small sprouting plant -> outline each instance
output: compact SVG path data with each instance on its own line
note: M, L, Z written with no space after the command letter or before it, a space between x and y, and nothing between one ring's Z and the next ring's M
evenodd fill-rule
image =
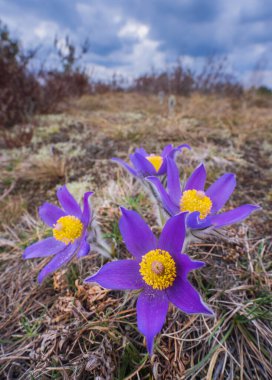
M176 97L174 95L170 95L168 99L168 111L169 115L173 115L175 110L176 104Z
M165 95L164 91L159 91L158 96L160 105L163 105Z

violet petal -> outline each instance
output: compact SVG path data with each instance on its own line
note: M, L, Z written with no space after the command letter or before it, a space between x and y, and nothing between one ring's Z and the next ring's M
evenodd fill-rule
M176 204L180 204L181 194L180 177L178 168L174 160L170 158L167 158L167 188L169 196L174 202Z
M171 217L166 223L161 233L158 243L158 248L166 251L170 253L173 257L180 255L181 253L185 238L186 233L185 224L185 220L187 213L180 213L175 216Z
M162 157L166 157L169 153L171 153L173 149L173 145L171 144L166 145L163 149L163 150L161 154Z
M206 218L202 219L199 218L200 213L197 211L190 213L187 217L186 222L187 226L192 229L204 229L212 225L212 221L211 217L207 216Z
M157 173L154 167L145 157L138 153L134 153L136 154L130 155L130 157L131 161L135 167L137 171L138 172L142 174L144 176L152 175L156 175Z
M139 263L134 260L121 260L117 261L113 261L106 264L95 274L93 276L89 277L84 280L85 283L96 282L103 287L109 289L118 290L122 290L139 289L143 287L143 281L140 274L139 269Z
M187 181L185 186L184 191L189 190L193 190L193 189L201 191L205 190L204 189L205 184L206 180L206 170L203 164L201 164L195 169Z
M124 168L131 174L135 176L137 176L137 172L130 166L124 161L122 159L118 158L112 158L111 161L114 162L115 162L119 164Z
M144 148L140 147L141 148L136 148L135 151L135 153L138 153L145 157L149 155L148 154Z
M179 147L173 148L171 152L169 152L169 157L173 158L174 160L176 156L176 155L181 152L184 148L191 150L191 147L187 144L180 144L182 145L177 146Z
M196 289L192 286L188 280L182 277L178 276L175 280L173 285L166 290L169 299L173 304L184 312L188 314L213 314L213 312L209 309L207 305L205 305Z
M159 176L162 175L166 174L167 170L167 163L165 158L163 158L163 161L161 166L156 174L157 175Z
M82 240L79 247L77 254L77 257L80 258L86 256L87 256L90 251L90 244L85 240L87 239L82 239Z
M62 207L68 215L72 215L75 216L80 219L82 215L82 212L80 207L78 203L72 195L68 190L66 186L65 185L60 187L57 191L57 196L60 203Z
M121 208L122 214L119 223L119 227L124 241L129 252L137 258L141 259L142 255L156 248L157 240L149 227L146 223L137 212L123 208Z
M34 258L45 257L57 254L59 252L65 248L67 246L62 242L57 240L53 237L49 237L45 239L37 242L31 245L26 248L23 254L23 259L29 259Z
M91 216L91 212L89 202L89 197L93 195L93 192L87 192L84 194L83 201L83 211L81 220L84 226L83 234L85 234L85 232L90 222Z
M211 213L213 213L217 212L223 207L230 197L235 188L236 184L236 182L235 175L231 173L226 173L219 178L207 189L206 194L211 200L212 202L212 206Z
M61 209L59 207L47 202L46 202L41 206L39 208L39 215L43 222L50 226L51 227L53 227L56 223L58 219L64 216L68 216L66 215L68 214Z
M168 194L162 184L160 180L156 177L150 176L152 177L147 177L146 180L153 184L154 189L158 195L159 199L161 200L162 204L165 209L170 215L174 215L178 213L180 210L178 205L173 202L173 201Z
M60 268L68 263L72 258L77 248L78 242L75 242L77 243L67 245L63 250L56 254L53 258L41 271L38 276L38 282L40 283L50 274L56 271Z
M186 279L188 274L190 271L198 269L206 265L205 264L205 263L200 261L192 260L191 259L188 255L184 254L180 254L175 257L175 260L177 268L177 273L181 278Z
M239 222L243 220L249 216L253 211L260 209L260 207L256 205L246 204L226 212L216 215L211 218L212 222L213 223L215 228L219 228L225 226Z
M154 338L161 330L165 321L168 309L169 302L164 292L160 291L156 291L148 288L143 291L139 296L136 307L137 313L137 318L138 328L141 333L145 335L147 342L147 346L149 354L151 355L153 351L153 346Z

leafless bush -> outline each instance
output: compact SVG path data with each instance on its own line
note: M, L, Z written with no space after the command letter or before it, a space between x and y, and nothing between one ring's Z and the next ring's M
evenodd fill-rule
M229 72L227 66L228 62L226 57L220 58L215 56L208 58L202 69L201 73L195 77L195 89L200 92L205 93L215 93L225 95L234 96L238 96L242 95L243 91L243 87L237 80L234 75Z
M174 68L170 70L157 73L153 71L137 78L133 86L134 90L145 93L156 93L163 91L168 95L172 94L184 96L189 96L192 92L211 93L216 93L229 96L240 96L243 92L243 88L233 75L228 72L226 58L222 59L216 56L215 56L208 59L204 65L200 73L193 72L190 68L186 68L179 60Z
M42 113L48 113L57 112L59 103L66 99L83 95L85 93L89 92L89 79L87 75L84 71L63 72L57 71L53 71L40 73L40 77L43 79L44 83L41 93L39 111Z
M34 75L27 70L27 65L29 62L35 55L37 51L24 52L18 41L18 40L12 38L6 26L0 22L0 100L0 127L10 128L16 124L28 122L30 117L37 110L37 100L39 97L40 91L40 87L38 82Z
M16 138L6 133L3 135L8 147L21 146L27 143L31 140L32 135L25 132L25 124L29 124L33 115L37 113L42 113L55 112L60 102L67 98L71 97L80 96L89 91L89 78L85 71L79 67L78 62L82 56L88 50L87 41L81 48L80 54L77 53L75 45L66 36L64 49L59 49L57 38L55 42L56 49L62 65L61 69L56 69L49 71L43 69L38 73L31 72L28 67L31 60L37 55L38 49L25 52L19 41L11 36L7 27L0 22L0 126L1 130L14 127L18 125Z

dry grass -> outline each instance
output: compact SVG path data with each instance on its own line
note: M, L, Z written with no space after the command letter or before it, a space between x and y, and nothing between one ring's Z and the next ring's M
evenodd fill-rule
M53 157L40 158L32 157L28 160L18 165L15 175L18 180L43 184L44 183L52 183L61 182L65 181L67 169L67 165L65 159L58 157Z
M0 225L6 224L7 226L8 224L12 225L18 222L23 214L24 214L26 206L26 203L21 195L15 196L17 195L13 195L8 197L4 197L3 200L0 200L1 216Z
M45 143L41 144L34 130L33 143L27 150L6 151L1 162L3 177L0 181L1 199L0 217L1 223L0 253L1 281L0 330L0 377L22 379L151 379L237 380L268 379L272 377L271 290L271 199L270 178L272 135L270 128L272 119L271 109L258 107L245 98L240 105L234 101L194 95L189 99L178 98L174 116L168 116L167 105L160 106L157 97L130 94L105 95L85 97L70 106L66 116L71 126L61 132L56 128L61 161L67 163L63 167L52 155L49 167L41 157L46 146L50 152L50 139L45 138L49 120L42 120L38 132L42 131ZM249 202L262 204L263 211L255 214L245 223L227 229L220 235L198 241L190 245L188 252L192 257L207 262L206 267L192 275L191 280L217 314L214 319L197 316L186 316L171 305L165 326L156 341L155 354L151 359L147 357L144 339L137 331L135 307L136 293L109 291L99 287L82 285L82 279L99 268L104 260L95 250L91 255L59 272L39 287L35 277L47 260L21 261L22 249L35 240L46 236L49 232L37 218L36 207L46 200L55 201L55 186L65 181L72 183L70 188L77 196L79 182L96 192L93 200L96 220L112 249L113 256L117 258L128 257L117 226L120 204L136 209L147 219L155 232L159 230L152 205L139 185L108 159L113 156L126 157L139 143L149 151L158 151L169 142L176 144L186 142L192 145L193 151L184 153L179 159L182 176L186 177L200 160L204 160L208 168L208 183L227 170L237 173L237 189L229 203L230 207ZM71 118L82 123L82 128L70 122Z

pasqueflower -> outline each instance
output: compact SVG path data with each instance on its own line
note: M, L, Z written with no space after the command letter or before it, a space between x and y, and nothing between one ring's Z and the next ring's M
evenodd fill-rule
M135 176L139 177L154 176L154 175L158 176L166 174L167 168L166 161L166 157L170 157L174 159L177 153L182 151L183 148L191 149L189 145L185 144L179 145L178 147L174 148L172 144L168 144L170 145L165 146L161 154L162 155L149 154L142 148L136 148L135 153L130 155L130 159L133 166L132 167L122 160L118 158L114 158L111 160L118 163L122 166L130 173Z
M77 202L64 185L57 190L57 196L62 209L52 204L45 202L39 209L40 218L48 225L52 228L52 236L33 244L25 249L22 258L27 259L54 256L50 262L42 269L38 276L38 282L40 283L50 274L66 264L76 255L79 258L88 254L90 250L90 246L87 240L87 229L91 220L91 213L88 201L93 192L85 192L83 199L83 212Z
M147 341L147 347L150 354L152 353L154 337L160 332L165 321L169 303L171 302L185 313L192 314L199 313L212 314L211 310L204 304L199 294L187 279L188 273L203 266L203 262L191 260L186 254L181 253L185 236L185 221L186 213L181 213L169 219L163 229L159 239L154 236L151 230L138 213L121 208L122 214L119 224L121 233L127 248L134 257L133 259L115 261L107 263L94 275L86 279L85 282L96 282L105 288L119 290L141 290L136 305L138 328L145 336Z
M203 229L211 226L218 228L242 221L254 211L260 208L258 205L246 204L225 212L218 213L224 206L230 197L235 188L236 184L235 174L227 173L218 178L207 190L204 190L206 179L206 171L204 165L202 164L196 168L187 181L183 189L180 182L179 171L175 162L170 157L167 161L167 190L157 177L148 177L147 180L155 185L164 208L171 216L181 212L189 212L187 219L187 226L193 229Z

